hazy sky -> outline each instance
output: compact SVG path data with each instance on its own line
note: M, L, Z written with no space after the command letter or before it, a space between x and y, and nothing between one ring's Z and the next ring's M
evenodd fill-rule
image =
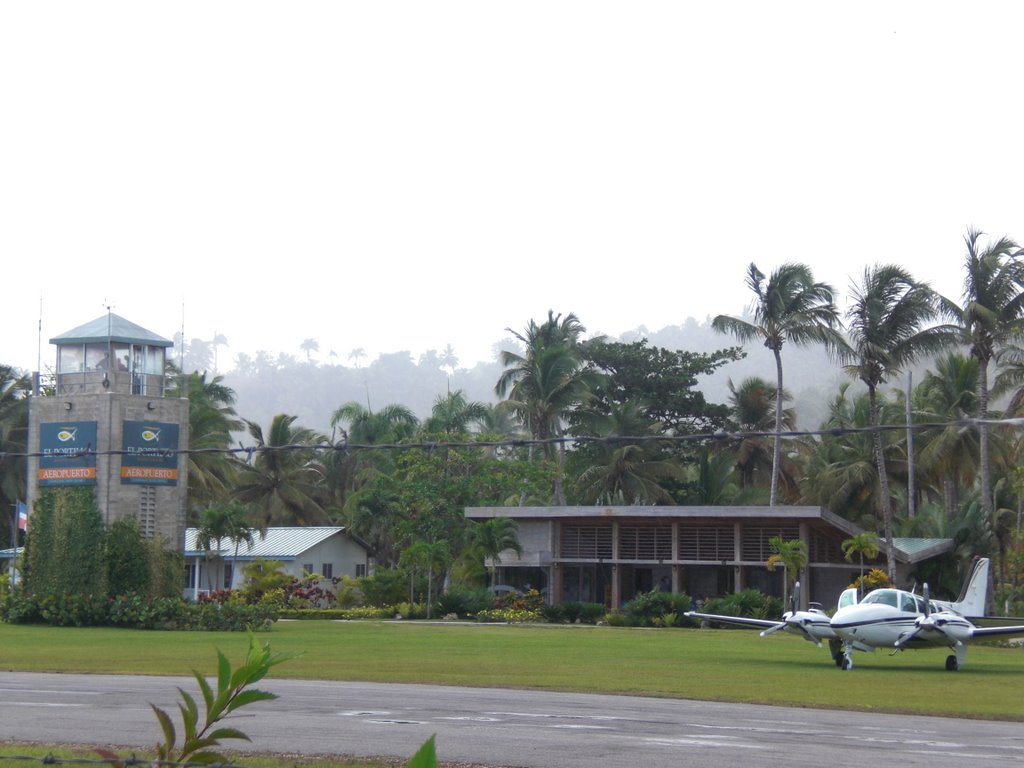
M1024 5L1016 2L451 2L76 2L0 4L0 241L3 323L0 361L35 369L41 316L43 365L54 360L49 338L112 310L161 335L229 339L221 358L262 350L295 354L308 337L347 365L350 351L419 353L451 344L464 366L491 357L491 345L548 311L575 312L590 332L615 334L741 311L749 300L743 273L752 260L766 272L788 260L803 261L843 294L868 264L894 261L958 299L967 226L1024 240L1024 96L1020 50Z

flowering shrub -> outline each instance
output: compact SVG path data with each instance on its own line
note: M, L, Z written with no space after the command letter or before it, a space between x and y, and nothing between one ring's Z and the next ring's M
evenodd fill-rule
M518 623L533 622L542 621L543 618L539 611L526 609L512 608L495 608L477 612L475 616L478 621L485 622L495 622Z
M874 589L888 587L892 586L889 580L886 572L880 569L875 568L870 570L861 577L856 578L850 587L859 587L862 595Z
M523 611L540 611L545 604L543 596L534 588L522 594L510 592L506 593L498 597L495 601L495 609L507 609Z

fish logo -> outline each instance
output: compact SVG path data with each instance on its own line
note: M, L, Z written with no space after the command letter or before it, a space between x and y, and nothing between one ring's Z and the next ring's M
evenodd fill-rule
M61 442L67 442L76 440L77 428L64 428L57 433L57 439Z
M142 431L141 434L142 439L147 442L153 442L159 440L160 433L160 429L153 429L147 428Z

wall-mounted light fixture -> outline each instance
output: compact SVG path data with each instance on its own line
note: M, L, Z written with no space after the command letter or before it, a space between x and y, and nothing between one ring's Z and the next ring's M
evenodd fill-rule
M68 401L64 402L64 409L67 411L71 411L73 408L73 403Z
M146 405L147 409L151 411L155 410L156 406L154 402L152 401L148 401Z

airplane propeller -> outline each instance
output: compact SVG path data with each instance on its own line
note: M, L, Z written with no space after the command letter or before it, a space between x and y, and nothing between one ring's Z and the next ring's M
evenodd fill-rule
M821 647L821 643L819 639L811 634L806 623L806 619L799 616L801 587L798 580L794 586L794 590L791 599L790 609L783 614L781 622L777 625L762 631L759 636L765 637L781 630L791 628L797 630L808 640Z
M930 609L930 594L928 584L924 582L923 591L924 612L915 621L915 628L908 632L901 634L895 643L896 649L901 649L913 640L924 631L930 631L948 637L942 626L946 622L942 619L936 619L931 616Z

